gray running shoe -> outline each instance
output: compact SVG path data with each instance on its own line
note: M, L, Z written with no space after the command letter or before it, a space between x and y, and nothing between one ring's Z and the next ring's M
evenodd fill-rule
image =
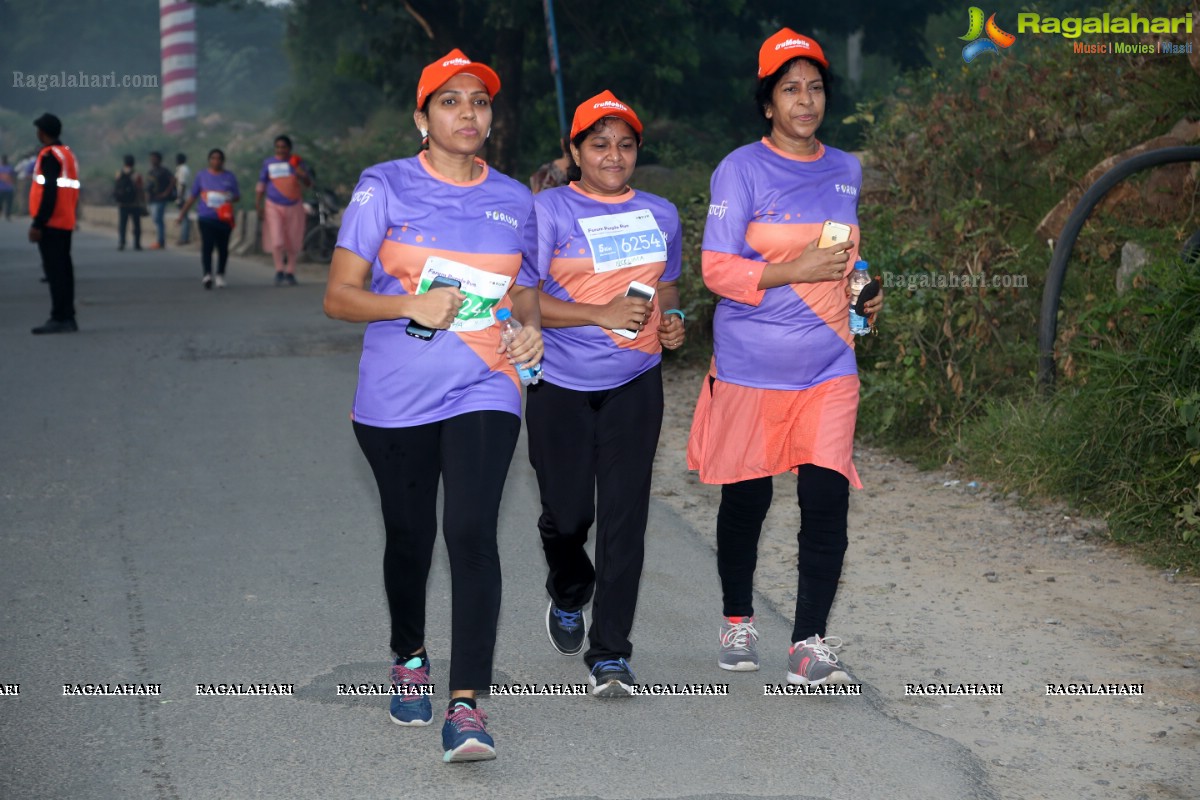
M721 628L721 647L718 657L718 664L721 669L732 671L757 671L760 666L757 645L758 634L754 625L754 617L724 617Z
M789 651L789 669L787 677L788 684L805 685L834 684L851 684L853 680L844 665L840 664L833 650L842 647L842 640L837 637L822 638L815 635L803 641L793 644Z

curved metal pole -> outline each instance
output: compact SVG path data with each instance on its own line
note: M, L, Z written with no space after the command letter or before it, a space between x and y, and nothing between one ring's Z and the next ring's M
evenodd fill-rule
M1103 175L1088 189L1072 211L1055 246L1049 267L1043 295L1039 323L1037 383L1040 389L1047 392L1055 383L1056 371L1053 349L1057 335L1057 314L1068 261L1079 233L1094 208L1116 184L1135 173L1148 168L1165 164L1190 161L1200 161L1200 147L1171 147L1140 154L1118 164Z

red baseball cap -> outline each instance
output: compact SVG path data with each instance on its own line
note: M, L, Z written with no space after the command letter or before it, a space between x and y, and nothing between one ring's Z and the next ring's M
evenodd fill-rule
M634 111L627 105L618 99L609 90L605 90L580 104L575 111L571 127L570 138L574 139L578 133L590 127L598 121L606 117L616 117L628 123L640 139L643 130L643 126Z
M477 78L483 83L489 97L494 97L500 89L500 79L494 70L480 62L473 62L457 47L441 58L427 65L422 71L417 90L417 107L421 108L426 98L456 75L465 73Z
M788 28L782 28L766 40L760 48L758 63L758 78L762 79L772 74L788 61L797 57L809 58L828 69L829 63L818 43L809 37L799 34Z

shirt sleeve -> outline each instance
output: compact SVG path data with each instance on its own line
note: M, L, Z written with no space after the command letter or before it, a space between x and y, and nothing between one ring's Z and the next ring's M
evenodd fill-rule
M714 171L710 184L710 204L703 239L703 250L743 255L745 251L745 240L747 228L754 215L752 192L748 176L727 158Z
M549 278L551 261L553 257L556 242L555 219L555 213L548 199L549 195L539 194L534 197L534 204L537 232L537 239L536 250L537 254L536 265L540 280L545 280Z
M382 178L368 169L362 173L343 215L336 246L349 250L370 263L375 261L387 231L387 196Z
M717 167L712 176L710 204L703 237L701 266L705 285L719 296L738 302L756 306L761 302L764 292L758 288L766 262L744 257L747 250L745 239L748 226L754 215L752 192L749 176L728 158Z
M706 250L702 250L702 272L705 285L717 295L741 303L757 306L762 300L765 290L757 288L767 263L727 253Z
M536 204L531 196L528 213L520 232L522 256L521 266L515 282L519 286L536 287L542 279L541 262L543 249L541 245L541 226Z
M663 275L660 280L665 281L676 281L680 278L682 270L682 234L680 218L676 207L672 204L668 204L670 216L667 221L669 229L664 232L667 237L667 260Z

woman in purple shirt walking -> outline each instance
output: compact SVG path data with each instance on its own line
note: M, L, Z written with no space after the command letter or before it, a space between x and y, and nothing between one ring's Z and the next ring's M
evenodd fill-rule
M215 286L223 289L226 285L224 277L228 255L229 240L234 226L234 206L240 198L237 180L234 174L224 169L225 156L222 150L215 148L208 153L208 169L197 174L189 198L178 215L178 222L182 223L191 207L197 206L202 245L201 253L203 272L202 283L205 289L212 289L214 285L212 262L213 249L216 248L218 257Z

